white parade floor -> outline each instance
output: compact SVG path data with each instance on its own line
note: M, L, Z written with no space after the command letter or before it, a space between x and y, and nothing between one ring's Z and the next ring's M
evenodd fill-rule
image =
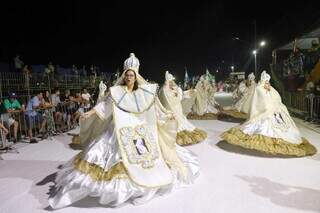
M229 145L220 141L219 134L237 124L214 120L216 121L191 121L197 126L207 131L209 135L208 139L202 143L187 148L196 153L200 159L201 174L194 185L188 188L184 188L168 195L154 199L144 205L136 206L129 204L123 207L114 209L99 205L94 198L86 198L69 207L53 211L48 205L48 194L59 165L70 159L79 152L68 147L71 137L66 134L34 144L17 144L19 153L9 153L0 155L5 160L0 160L0 213L9 213L66 212L89 213L93 212L100 213L112 212L131 213L137 212L160 213L234 213L271 213L320 212L320 153L314 156L301 158L284 158L268 156ZM320 150L320 135L313 131L298 124L303 135Z

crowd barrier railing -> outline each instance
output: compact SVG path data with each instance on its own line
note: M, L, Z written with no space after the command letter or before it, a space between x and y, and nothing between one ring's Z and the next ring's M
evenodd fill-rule
M301 117L307 121L318 122L320 121L320 95L315 95L314 93L300 92L295 92L281 91L282 102L287 106L290 112L300 115Z
M0 147L3 148L9 147L14 142L24 142L29 143L32 138L40 141L47 138L52 139L51 137L71 130L75 128L79 125L79 119L82 114L88 111L92 108L92 104L89 105L87 101L72 101L68 100L60 103L55 106L48 103L47 104L43 104L37 108L32 110L28 110L24 109L24 105L20 110L15 110L2 114L0 118L2 127L0 130ZM4 127L7 131L5 133Z

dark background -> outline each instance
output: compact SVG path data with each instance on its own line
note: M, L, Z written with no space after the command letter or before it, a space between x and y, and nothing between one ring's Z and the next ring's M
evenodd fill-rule
M185 66L190 75L205 73L206 66L212 73L219 68L219 76L225 76L231 71L230 66L235 64L235 70L253 71L252 51L254 47L254 21L256 21L257 42L263 39L267 41L267 45L258 55L259 70L267 69L271 59L271 50L291 40L296 36L311 29L320 17L319 1L288 2L276 1L258 1L254 3L241 1L220 1L176 1L151 1L147 2L133 1L106 1L102 4L97 1L86 1L82 4L78 1L69 1L61 2L53 1L12 3L5 5L1 5L0 14L1 25L0 60L6 62L11 62L15 54L20 54L24 62L28 64L46 64L50 61L61 66L70 66L74 64L78 66L96 64L105 72L115 72L117 68L122 69L123 61L128 57L130 52L134 52L140 60L142 76L159 82L163 80L165 70L170 70L179 79L183 78ZM237 36L242 40L234 40Z

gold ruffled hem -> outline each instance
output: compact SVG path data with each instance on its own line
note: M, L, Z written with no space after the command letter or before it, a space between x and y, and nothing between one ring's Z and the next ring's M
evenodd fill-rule
M81 143L79 135L75 135L72 137L72 141L69 145L69 147L75 150L82 150L83 148L82 144Z
M318 150L304 138L302 138L302 142L299 144L293 144L279 138L272 138L262 135L250 135L246 134L237 128L232 128L224 133L220 136L228 143L246 148L255 150L263 152L270 154L278 154L292 156L296 156L300 157L303 156L314 155Z
M220 113L221 115L225 115L233 117L239 119L248 119L248 114L241 112L240 112L236 110L224 110L220 111Z
M109 181L115 178L128 178L128 176L125 168L122 162L120 162L111 167L109 170L105 171L104 169L93 163L90 163L86 161L81 158L82 153L79 153L75 158L73 161L74 168L82 173L83 173L90 176L93 180L98 181Z
M189 113L187 116L188 119L193 120L216 120L217 118L217 114L213 113L206 113L202 115L198 115L194 113Z
M81 145L81 143L79 135L74 135L72 138L72 144Z
M206 139L207 135L208 134L204 131L200 129L197 128L192 131L182 130L184 131L178 132L176 139L177 144L183 146L196 144Z

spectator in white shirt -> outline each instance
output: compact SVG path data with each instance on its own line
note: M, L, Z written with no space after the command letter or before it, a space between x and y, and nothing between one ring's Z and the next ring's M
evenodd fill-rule
M89 111L90 107L91 107L90 103L91 99L91 95L88 93L87 89L83 89L83 92L81 96L84 101L86 102L84 106L84 110L85 112Z
M57 125L57 131L60 132L61 132L63 125L63 109L60 98L60 91L57 87L54 91L54 92L51 97L51 102L53 107L54 117L55 121Z

